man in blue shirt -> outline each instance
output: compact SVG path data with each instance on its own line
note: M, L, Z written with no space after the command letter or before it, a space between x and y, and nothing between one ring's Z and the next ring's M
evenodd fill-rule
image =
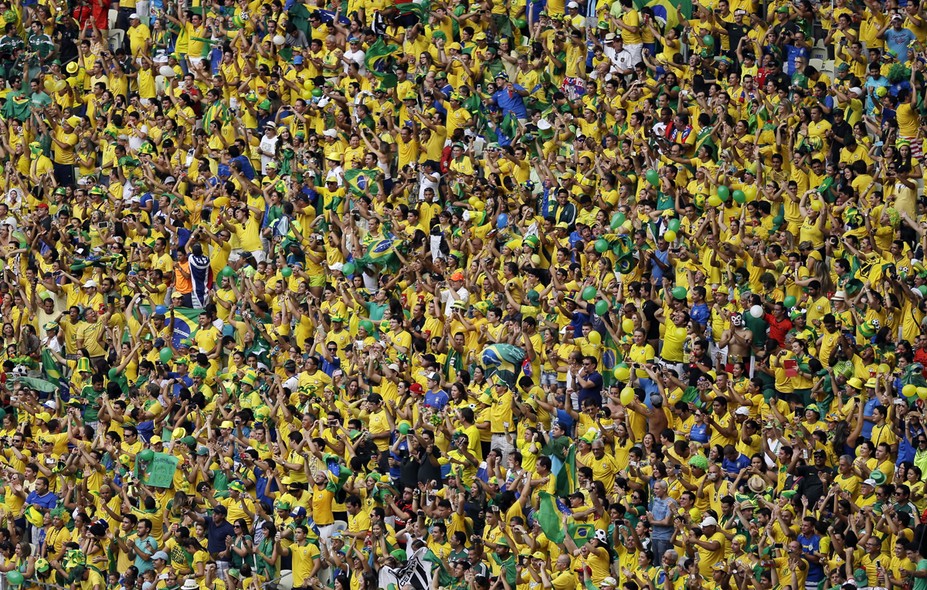
M816 519L810 516L804 518L801 525L800 534L796 537L802 548L802 552L809 565L806 581L806 588L814 586L823 580L824 576L824 570L822 565L825 558L821 555L820 548L821 537L817 533L815 529Z
M506 73L503 70L496 75L495 82L497 89L490 97L497 107L501 110L503 115L510 114L518 119L527 119L527 112L523 97L528 95L528 91L522 87L509 81Z
M734 481L739 473L744 469L748 468L751 464L750 459L743 454L737 451L733 445L728 445L724 447L722 463L722 469L726 478L732 481ZM743 408L738 408L735 413L739 412Z
M889 52L893 52L897 58L902 64L906 62L908 58L909 46L916 38L915 34L908 29L903 27L904 19L900 14L893 15L889 24L877 37L884 39Z
M49 491L49 483L47 478L43 477L38 477L35 481L35 486L34 491L30 492L26 498L26 502L27 506L34 506L41 512L45 514L56 507L59 499L57 495Z
M424 403L426 407L430 407L438 411L442 410L450 400L448 394L440 388L440 376L438 372L433 372L427 375L427 390L424 397Z

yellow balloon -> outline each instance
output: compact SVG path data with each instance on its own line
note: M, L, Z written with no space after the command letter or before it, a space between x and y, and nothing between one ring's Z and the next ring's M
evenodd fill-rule
M812 200L810 204L812 210L817 212L821 210L822 208L822 203L818 200Z
M635 396L634 390L630 387L626 387L620 391L620 400L621 404L626 406L630 404L634 400Z
M597 345L601 343L601 336L599 332L595 330L591 330L588 336L589 342Z
M902 392L905 397L912 397L917 394L917 387L912 384L908 384L902 388Z
M673 242L676 240L677 236L676 232L672 230L667 230L663 235L664 239L668 242Z
M927 387L917 387L916 390L917 397L922 400L927 400Z
M881 363L878 367L878 372L881 374L888 374L892 371L889 365L885 363Z
M630 334L634 332L635 326L634 321L628 318L622 319L622 331L626 334Z
M624 364L620 364L615 367L614 372L615 378L619 381L625 382L629 379L630 375L630 370L628 366Z
M716 195L711 195L707 200L707 204L711 207L716 207L720 206L722 202L721 202L720 198Z
M216 207L224 207L228 205L229 203L229 198L227 197L219 197L215 199L214 198L213 205Z

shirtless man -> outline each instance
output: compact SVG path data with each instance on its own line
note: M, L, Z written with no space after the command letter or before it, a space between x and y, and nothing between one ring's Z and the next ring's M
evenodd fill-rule
M719 366L728 364L728 362L744 361L749 363L752 352L752 344L753 334L751 330L745 327L742 314L735 313L730 315L730 328L723 332L719 345L719 351L716 358Z

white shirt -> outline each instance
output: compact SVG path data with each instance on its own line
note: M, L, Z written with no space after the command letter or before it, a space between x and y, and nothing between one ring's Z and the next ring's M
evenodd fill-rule
M438 188L441 176L439 172L435 171L431 176L437 178L434 181L430 180L427 175L423 172L419 174L419 200L424 201L425 199L424 192L426 188L432 188L434 191L434 196L436 200L439 196Z
M364 59L365 59L365 52L361 50L353 51L349 50L345 51L343 55L345 59L355 62L358 66L358 70L360 74L364 74L366 71ZM344 69L345 73L348 73L349 64L345 64Z
M451 314L454 303L461 301L466 305L469 301L469 293L467 289L462 287L455 292L455 298L451 298L451 289L442 290L441 295L441 301L445 303L445 308L444 312L447 317Z
M274 161L275 157L265 155L265 151L267 153L274 154L278 138L275 133L274 137L268 137L266 134L261 137L259 148L261 152L261 170L262 174L266 174L266 167L267 163Z
M604 51L605 55L610 58L613 66L613 70L620 74L619 70L624 71L633 70L632 55L628 50L624 48L620 51L616 51L611 47L606 47Z

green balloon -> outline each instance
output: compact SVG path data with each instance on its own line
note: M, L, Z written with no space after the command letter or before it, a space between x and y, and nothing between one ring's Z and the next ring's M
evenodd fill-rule
M602 316L606 315L609 310L609 306L608 302L603 300L599 300L595 305L595 311L597 315Z
M15 586L19 586L23 584L24 580L23 574L19 571L14 569L6 573L6 580L10 585Z
M373 322L369 320L362 320L359 325L366 330L368 334L372 334L375 330Z
M624 224L626 220L626 216L621 212L617 212L612 216L610 226L613 230L617 229Z
M746 201L746 196L743 191L738 189L733 191L732 197L735 202L739 204L744 204Z
M797 301L795 297L793 296L786 296L784 299L783 303L784 307L788 308L792 308L796 305Z
M687 298L687 290L683 287L679 286L672 289L671 294L674 299L682 300Z
M711 49L714 45L714 40L712 36L710 35L705 35L702 40L704 44L705 45Z
M610 246L607 240L603 239L604 238L600 238L594 244L595 249L598 253L602 253L607 252Z
M668 221L667 226L668 231L678 232L680 228L680 220L677 218L673 218Z
M353 275L356 270L356 264L348 262L343 265L342 269L342 273L347 276L348 275Z
M730 195L730 191L728 187L723 185L719 185L717 189L717 195L722 202L726 202Z
M159 352L159 358L162 363L166 363L170 362L173 357L173 352L170 347L164 346Z
M398 430L400 434L404 436L408 434L410 428L408 423L404 421L398 425Z
M137 455L137 459L144 462L150 462L154 457L154 452L150 449L144 449Z
M293 270L289 267L285 267L281 269L281 274L284 278L288 278L292 276Z
M220 276L224 278L231 277L235 275L235 270L230 266L225 266L220 272Z
M659 175L656 170L650 169L645 173L645 177L648 183L655 187L659 186Z
M527 21L524 19L513 19L512 23L515 28L521 30L526 28L527 26Z
M586 286L581 293L581 298L585 301L590 301L596 298L597 294L596 288L592 286Z
M323 96L323 90L317 87L312 89L311 94L314 97L319 98Z

